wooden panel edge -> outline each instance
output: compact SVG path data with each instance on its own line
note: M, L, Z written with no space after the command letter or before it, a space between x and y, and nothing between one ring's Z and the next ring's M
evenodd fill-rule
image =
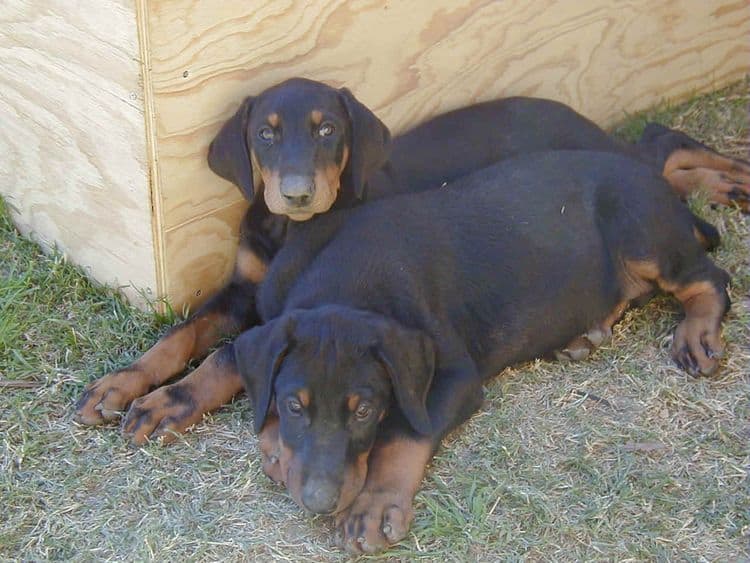
M148 178L151 207L151 214L154 266L156 285L156 299L153 305L159 313L164 313L167 307L164 299L167 293L167 276L165 263L166 259L164 239L164 222L162 201L161 178L159 174L155 108L151 66L150 32L148 8L148 0L136 0L136 15L144 106L146 154L148 161Z

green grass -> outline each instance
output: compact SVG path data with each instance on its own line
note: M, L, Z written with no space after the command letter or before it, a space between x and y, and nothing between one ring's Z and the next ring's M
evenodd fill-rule
M672 365L668 353L671 334L680 315L673 301L660 297L617 324L613 340L586 362L566 365L539 361L507 370L488 386L486 406L466 425L450 437L434 461L417 500L416 520L409 537L382 557L398 560L650 560L727 561L750 557L750 446L750 224L740 213L693 201L694 208L719 228L725 240L715 260L732 274L732 308L726 323L727 356L720 374L712 379L691 379ZM0 559L227 560L253 559L289 561L346 559L334 545L331 520L305 516L284 493L261 474L256 437L251 432L246 401L241 399L204 420L192 433L170 447L129 448L114 427L82 428L71 422L72 404L85 383L138 356L165 330L170 320L132 309L111 291L93 285L59 255L46 256L17 233L2 206L0 218ZM674 126L726 152L740 156L747 154L749 82L672 107L667 105L628 119L615 130L625 138L636 138L648 118Z

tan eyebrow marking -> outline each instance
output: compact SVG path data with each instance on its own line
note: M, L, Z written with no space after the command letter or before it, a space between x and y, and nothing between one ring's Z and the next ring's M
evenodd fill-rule
M268 123L274 128L278 126L280 119L278 114L274 112L274 113L269 114L267 118Z
M298 391L298 397L300 401L300 402L304 408L308 408L310 404L311 399L309 391L305 389Z
M359 404L360 400L360 396L357 394L353 394L351 395L350 395L347 401L347 406L350 412L354 412L357 408Z
M322 121L323 117L322 111L318 110L313 110L310 115L312 123L316 125L320 125Z

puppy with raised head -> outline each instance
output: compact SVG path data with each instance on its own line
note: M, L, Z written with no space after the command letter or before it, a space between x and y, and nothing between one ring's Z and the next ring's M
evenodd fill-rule
M721 321L729 305L726 273L713 264L694 235L697 222L661 177L645 166L623 156L581 151L537 153L502 162L438 190L399 196L290 225L287 242L274 260L256 300L264 325L246 332L206 360L228 373L240 373L253 402L256 431L260 431L266 470L272 478L285 483L295 501L312 512L337 515L345 547L353 552L374 552L405 537L413 517L412 502L427 464L444 436L480 408L483 382L509 365L549 354L583 338L593 347L605 337L630 302L658 288L677 297L686 314L677 328L672 351L675 362L691 374L713 374L722 355Z

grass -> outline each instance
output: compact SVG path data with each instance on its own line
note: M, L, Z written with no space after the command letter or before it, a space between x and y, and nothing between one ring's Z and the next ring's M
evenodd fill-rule
M750 223L739 213L693 201L696 211L719 227L725 241L715 260L731 273L733 306L726 322L727 358L718 377L695 380L674 368L667 353L679 312L672 301L662 297L629 314L616 327L613 340L586 362L566 365L539 361L507 370L489 385L484 409L451 437L436 458L417 498L416 520L409 538L381 557L394 560L725 560L750 558L750 300ZM171 320L131 309L112 291L93 285L59 255L46 256L14 230L4 207L0 217L0 559L165 560L345 560L334 544L330 519L305 517L286 494L263 476L244 398L206 418L193 432L171 447L128 448L115 428L82 428L71 422L72 403L86 382L136 357L164 331ZM675 126L725 152L741 156L748 152L748 81L674 107L664 105L644 115L630 116L615 132L633 139L648 118Z

